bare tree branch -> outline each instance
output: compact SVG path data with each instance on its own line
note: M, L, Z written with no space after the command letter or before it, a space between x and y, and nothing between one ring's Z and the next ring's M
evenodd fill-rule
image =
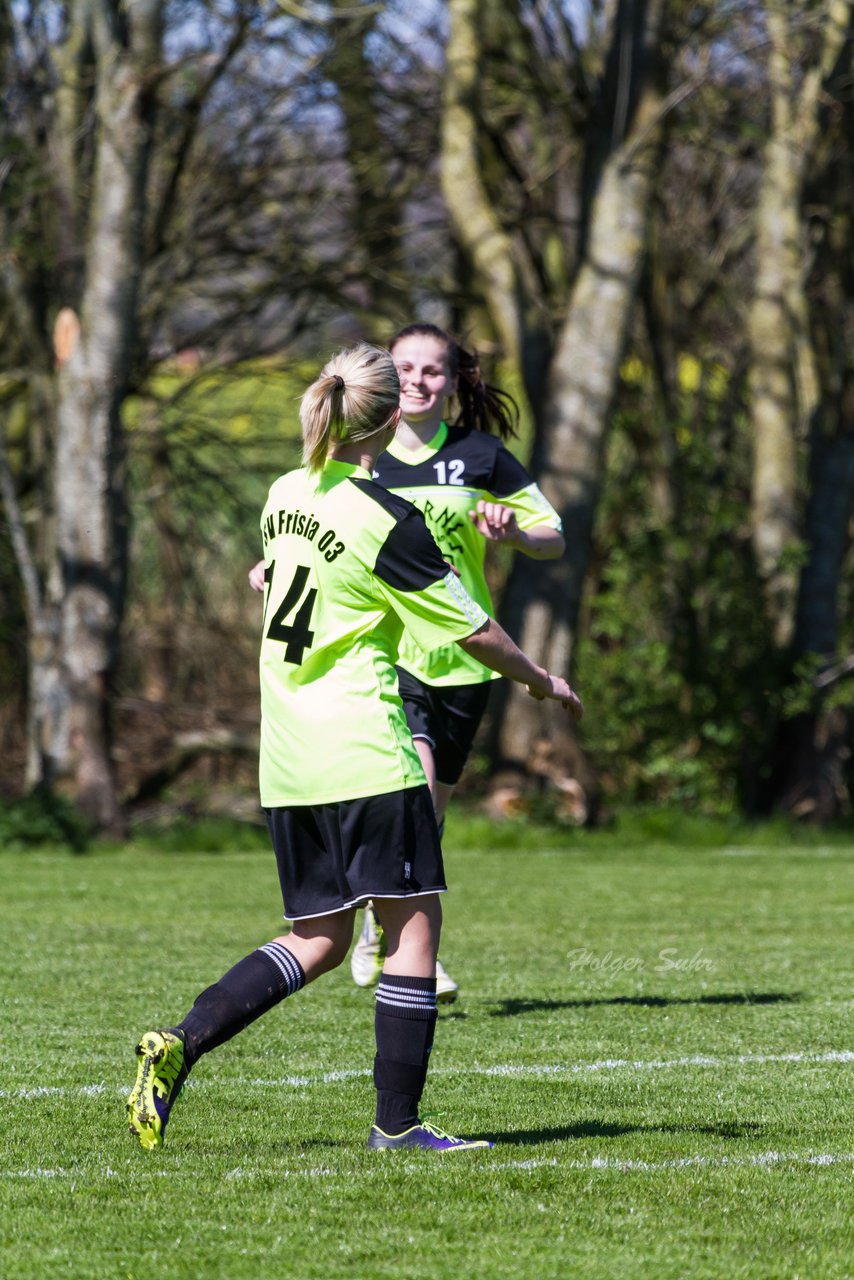
M34 626L42 607L42 589L37 566L26 533L24 520L6 448L5 425L0 418L0 490L14 553L23 585L29 626ZM3 387L3 401L9 399L7 388Z

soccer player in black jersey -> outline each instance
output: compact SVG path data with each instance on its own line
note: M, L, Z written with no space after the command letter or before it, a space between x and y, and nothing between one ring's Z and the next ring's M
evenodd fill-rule
M468 591L490 615L494 611L484 572L486 543L502 543L536 559L558 558L564 551L560 517L503 441L515 435L517 411L511 396L483 381L476 353L468 351L443 330L431 324L415 324L402 329L389 344L401 384L401 421L394 439L375 465L374 476L380 484L410 500L420 509L445 559L454 566ZM449 800L460 777L487 704L490 685L497 674L450 642L426 652L408 632L403 640L397 664L404 709L432 791L440 832ZM369 907L350 964L357 985L373 985L381 973L384 939ZM440 1001L455 1000L459 986L437 960L437 996Z

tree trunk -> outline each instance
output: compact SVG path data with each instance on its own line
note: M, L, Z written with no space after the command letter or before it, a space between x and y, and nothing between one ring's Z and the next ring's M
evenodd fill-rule
M766 151L757 230L757 285L750 326L753 364L751 382L754 436L753 539L777 645L791 649L796 682L804 659L815 668L810 709L779 725L773 750L772 803L795 816L823 823L849 810L847 777L852 717L843 707L828 706L826 695L837 659L840 574L849 539L849 523L854 502L854 377L851 360L850 145L851 111L847 102L854 7L849 0L827 0L820 29L821 41L810 63L802 37L779 8L770 6L767 17L772 46L769 73L772 96L772 133ZM804 514L797 508L797 437L809 423L809 500ZM800 573L785 552L802 538L807 556ZM802 223L805 204L812 210L809 241Z
M828 435L818 425L813 432L810 463L811 483L806 522L808 557L801 578L796 615L795 650L800 655L814 655L829 663L836 661L838 640L838 603L841 572L844 558L850 544L849 526L854 508L854 421L850 421L840 432ZM854 409L854 393L850 397Z
M160 5L150 0L127 5L130 35L128 48L120 43L120 24L110 5L98 5L92 28L97 58L96 114L98 126L78 342L58 374L55 464L56 543L59 568L59 647L54 649L52 625L36 642L31 726L33 758L40 759L44 782L69 794L99 828L119 833L123 828L111 755L110 696L124 602L127 550L125 451L120 413L128 382L142 257L142 219L153 106L146 78L157 64L160 46Z
M62 699L58 691L61 682L61 632L59 607L56 602L58 577L55 564L46 573L49 597L46 601L38 563L26 534L25 522L6 448L6 416L0 422L0 494L12 545L22 584L27 625L28 675L26 785L30 789L46 782L50 771L49 762L56 754L58 746L47 739L51 718L46 712Z
M770 3L766 15L771 45L768 70L771 99L771 133L766 149L757 211L756 250L756 289L748 323L752 353L750 383L753 434L752 531L758 569L766 585L767 604L777 646L784 649L792 640L798 575L795 555L800 544L802 514L798 506L797 434L811 419L818 400L818 380L808 334L807 305L804 290L807 257L800 217L805 169L818 129L818 103L823 81L836 62L850 21L850 0L826 0L819 59L804 69L796 88L795 68L798 52L805 63L805 37L792 26L803 18Z
M549 669L564 675L570 670L604 464L608 417L643 262L651 197L660 154L662 98L655 47L661 28L661 6L643 6L642 37L635 51L633 113L627 123L624 140L607 155L591 203L582 259L550 368L542 420L535 447L534 472L542 478L542 491L562 516L568 551L560 562L529 562L518 556L505 593L500 619L518 636L522 648ZM496 721L496 743L500 759L523 764L532 758L538 741L548 741L553 755L569 764L579 761L574 726L556 704L537 704L512 688Z
M819 429L815 429L811 457L811 487L806 530L809 556L802 575L798 599L795 650L800 657L813 657L819 664L813 708L783 726L779 746L781 764L778 788L778 805L791 815L820 823L830 821L850 812L850 795L846 776L850 758L852 721L848 707L825 707L825 689L836 680L832 668L837 659L839 582L843 561L849 545L849 526L854 508L854 424L835 436L827 436Z
M766 598L778 647L785 647L791 640L797 579L796 551L801 533L796 436L798 414L810 414L811 404L800 405L794 370L794 334L790 298L802 293L803 263L800 220L800 162L787 138L773 137L767 146L757 213L756 267L756 291L750 312L749 329L752 354L749 384L753 437L752 522L753 545L760 574L766 585Z
M374 79L366 47L381 9L370 5L361 11L348 0L335 0L327 65L330 78L334 82L343 121L343 132L354 197L353 212L354 249L353 278L358 277L361 296L355 298L373 322L378 312L409 318L411 298L405 258L406 217L399 176L395 176L389 161L389 148L378 122L376 103L372 99L370 88Z
M840 660L839 641L840 588L844 561L850 549L850 523L854 509L854 354L850 340L854 323L854 263L851 256L852 221L851 186L854 171L850 143L854 114L849 96L843 93L841 105L831 104L822 123L820 157L805 197L812 214L813 265L808 282L812 341L822 390L821 410L815 414L810 436L809 498L805 523L807 558L800 575L793 644L795 663L808 659L815 668L813 704L808 711L782 727L777 802L786 812L821 823L851 812L849 780L854 725L849 705L833 705L833 686L854 669L852 656ZM830 83L831 90L850 85L852 55L850 38ZM854 6L849 6L850 31L854 31Z
M519 371L529 406L535 411L542 398L551 345L541 315L542 305L532 266L524 247L504 230L497 216L480 172L478 86L483 49L481 25L485 15L477 0L449 0L450 32L447 49L443 107L441 177L443 194L454 231L474 269L507 363Z

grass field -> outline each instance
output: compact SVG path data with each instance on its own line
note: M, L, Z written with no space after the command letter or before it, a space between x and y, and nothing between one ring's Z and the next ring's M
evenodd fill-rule
M463 987L461 1002L441 1017L424 1108L451 1131L495 1137L495 1150L455 1156L368 1152L363 1147L372 1113L372 999L342 969L295 997L198 1065L175 1111L164 1149L143 1154L125 1133L123 1103L134 1074L133 1043L141 1030L180 1019L197 992L243 954L281 930L272 857L260 848L210 853L129 848L74 856L49 850L1 854L3 885L2 1257L2 1277L192 1278L469 1277L583 1278L844 1277L854 1274L852 1086L852 855L844 841L698 840L501 828L454 815L445 840L450 880L442 958Z

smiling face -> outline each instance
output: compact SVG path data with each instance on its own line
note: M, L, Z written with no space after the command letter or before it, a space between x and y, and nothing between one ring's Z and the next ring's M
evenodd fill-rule
M455 391L456 379L450 372L448 345L431 335L412 334L398 339L391 352L400 380L400 406L404 418L407 422L421 426L432 425L437 429L443 417L446 399Z

